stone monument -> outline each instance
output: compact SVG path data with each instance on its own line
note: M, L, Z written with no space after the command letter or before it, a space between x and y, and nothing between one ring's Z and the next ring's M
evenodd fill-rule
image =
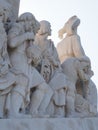
M0 128L3 130L29 130L40 130L60 130L58 129L67 130L74 130L72 129L87 130L91 129L93 130L97 130L98 119L97 118L97 93L96 86L91 78L94 74L91 68L91 64L90 59L85 53L81 43L80 37L77 33L77 29L80 23L80 19L76 16L72 16L65 24L63 28L59 30L59 37L64 39L58 43L57 48L54 46L54 42L47 37L51 35L51 25L48 21L44 20L39 22L32 13L26 12L19 16L18 17L19 5L20 0L0 0L0 64ZM66 34L65 38L62 37L65 32Z

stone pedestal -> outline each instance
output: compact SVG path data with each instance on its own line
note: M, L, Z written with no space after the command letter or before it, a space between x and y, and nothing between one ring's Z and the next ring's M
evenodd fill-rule
M98 118L58 118L60 119L56 118L34 118L36 119L32 118L34 119L1 119L0 122L0 130L98 130Z

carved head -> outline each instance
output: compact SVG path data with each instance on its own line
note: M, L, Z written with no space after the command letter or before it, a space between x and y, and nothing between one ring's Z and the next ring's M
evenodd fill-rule
M77 33L77 27L78 27L80 23L80 19L76 16L73 16L70 18L69 19L65 24L63 28L59 30L58 35L59 33L59 38L63 38L63 34L66 33L68 35L72 35L76 33Z
M80 64L81 62L81 67L82 67L84 72L88 74L89 74L90 78L91 77L95 74L94 73L91 69L91 62L89 58L90 57L85 56L80 58L79 57Z
M20 22L24 27L25 32L29 32L33 31L34 33L35 34L36 34L40 27L40 25L38 21L37 21L32 13L27 12L23 14L19 17L18 22Z
M45 20L41 20L43 21L40 21L40 30L38 32L39 36L40 35L48 34L49 37L51 34L51 26L49 22Z

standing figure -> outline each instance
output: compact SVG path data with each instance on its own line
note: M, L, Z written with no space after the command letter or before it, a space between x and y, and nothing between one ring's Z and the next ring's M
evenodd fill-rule
M4 26L7 21L8 17L8 13L6 9L0 7L0 116L1 118L8 117L6 118L15 117L20 117L19 111L20 109L21 104L23 104L23 100L24 100L22 96L21 96L19 100L17 98L17 102L15 97L14 99L13 96L14 90L16 87L20 87L21 89L20 84L22 87L23 82L24 82L23 90L24 89L28 86L27 85L28 79L22 74L21 73L17 75L18 74L13 73L13 69L10 62L7 48L7 38L6 29L4 27L6 26ZM20 80L18 80L22 77L23 77L23 81ZM17 93L17 97L18 95L20 93ZM17 103L18 102L18 105Z
M50 93L47 99L47 104L44 104L44 108L46 108L49 102L53 92L51 91L49 86L48 86L43 78L36 69L32 66L31 67L31 63L28 58L27 53L27 49L31 47L32 49L33 45L34 37L39 28L39 23L31 13L23 13L19 18L17 23L13 24L13 25L9 32L8 37L9 42L8 43L10 49L9 53L12 66L16 69L17 73L18 71L24 74L28 79L28 84L26 89L26 93L22 93L26 95L25 99L26 98L30 104L30 113L34 116L39 116L38 113L38 109L43 99L45 94L48 93L48 88ZM30 98L30 92L32 88L36 88L36 90L32 93L31 97L31 101ZM18 87L16 91L20 91L20 87L19 89ZM16 95L13 95L13 99L14 97ZM17 98L19 98L18 96Z
M72 59L76 60L80 65L80 67L78 67L84 76L84 77L82 76L81 82L80 79L79 75L77 80L76 82L75 80L75 83L78 82L76 83L78 84L74 84L74 82L72 83L76 86L73 88L76 90L77 87L78 91L81 87L81 85L83 89L85 94L81 95L87 99L89 103L92 102L90 97L89 100L88 97L92 96L90 90L91 92L92 85L92 83L95 90L95 99L93 100L94 102L93 104L91 103L95 110L96 108L96 102L97 104L96 100L97 96L96 98L96 87L92 81L91 78L93 75L93 71L91 69L91 65L90 60L86 55L82 47L79 35L77 33L77 27L78 27L80 23L80 19L76 16L72 16L65 24L63 28L59 30L59 37L62 38L63 38L63 34L67 33L66 34L66 35L64 39L58 43L57 48L58 53L60 60L62 64L63 69L65 74L68 73L66 69L66 65L68 69L69 66L71 65L67 66L67 63L71 61L72 63ZM93 113L96 113L96 109L95 112ZM72 78L71 76L70 80ZM84 78L85 80L85 81L83 80ZM89 92L86 91L88 90ZM70 68L69 69L70 71ZM83 96L84 95L86 96Z
M36 35L35 42L36 45L38 45L41 51L41 54L42 58L40 72L43 76L46 81L51 87L54 91L53 101L54 103L55 108L54 109L54 113L53 113L50 115L54 114L56 116L63 117L65 116L65 112L66 96L66 90L69 84L67 78L63 72L62 71L62 67L61 69L60 63L56 49L53 42L52 43L51 39L47 39L49 38L47 37L51 35L51 26L49 22L44 20L40 22L40 29ZM52 108L52 106L51 105L50 108L50 112ZM42 108L44 107L40 107L40 110L44 109ZM45 101L44 99L43 104Z

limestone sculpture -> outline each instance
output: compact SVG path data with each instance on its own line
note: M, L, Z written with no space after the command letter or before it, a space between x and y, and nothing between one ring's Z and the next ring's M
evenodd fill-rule
M40 47L41 51L42 60L41 62L42 64L40 72L48 83L49 83L50 87L54 90L54 93L53 100L55 108L54 109L54 116L62 117L67 116L71 111L71 113L75 111L74 103L75 99L75 93L73 89L73 86L69 80L66 75L65 76L61 67L60 60L59 60L57 52L55 47L54 46L53 41L52 43L51 39L47 39L49 38L47 37L51 35L51 26L49 22L44 20L40 22L40 29L37 34L35 39L35 43ZM50 108L50 112L51 110L52 105ZM66 92L67 93L67 97L66 94ZM68 96L69 95L70 93L70 96ZM53 117L53 112L52 115Z
M1 4L0 5L0 118L42 118L46 118L53 117L57 118L68 117L85 117L96 116L97 110L97 106L96 102L97 98L97 94L96 87L91 78L93 76L93 72L91 69L91 64L90 59L86 55L82 47L79 35L77 33L77 28L80 24L80 20L77 16L73 16L66 22L64 26L59 32L59 36L62 38L63 34L66 33L66 37L59 43L56 49L52 40L47 38L51 35L51 25L48 21L44 20L38 22L33 14L28 12L24 13L18 17L18 8L19 0L15 0L15 3L11 0L3 0L5 1L0 0ZM17 6L13 12L14 6L16 1Z
M6 12L5 12L0 13L4 15L1 15L1 25L0 23L1 30L0 28L1 33L0 37L1 41L1 55L0 53L1 61L1 75L0 73L1 79L1 89L0 96L1 94L0 98L2 99L3 104L1 104L1 107L3 108L0 109L2 112L1 118L8 117L8 118L13 117L18 117L20 116L18 112L23 102L23 98L20 97L18 101L18 98L16 101L16 97L18 97L19 93L21 93L21 89L20 86L23 86L23 90L26 91L24 90L27 86L28 79L23 74L19 73L15 73L15 72L10 62L10 59L8 54L7 45L7 39L6 28L5 30L4 26L8 17L7 16ZM19 91L16 91L17 88L20 89ZM20 81L21 77L23 77L22 80L21 79ZM2 21L5 19L5 22ZM17 94L14 93L16 92ZM6 19L5 17L6 15ZM3 98L4 97L6 98Z
M74 80L72 81L73 83L71 84L75 85L75 89L74 89L75 91L77 87L78 91L81 85L82 87L82 98L84 94L84 97L85 101L89 103L86 104L89 104L89 108L85 108L85 109L89 109L84 112L85 110L81 107L83 110L81 111L85 113L84 114L84 116L87 116L96 115L97 109L97 103L96 99L97 99L96 87L92 81L91 78L93 75L93 71L91 69L91 64L90 60L86 55L82 47L79 35L77 33L77 27L78 27L80 23L80 19L76 16L72 16L65 24L63 28L59 30L59 37L62 38L63 38L63 34L66 33L66 35L64 39L60 42L58 43L57 48L58 53L60 60L62 64L62 68L63 68L65 74L68 75L69 79L70 80ZM90 82L92 82L96 97L93 99L93 103L88 99L87 98L88 96L87 91L93 91L91 90L92 86L91 84L90 86ZM94 107L93 111L90 110L90 107ZM79 101L79 94L78 97L76 101L75 102ZM78 112L77 108L76 106L76 109ZM77 93L76 96L77 98ZM78 62L78 66L77 64ZM90 93L92 92L88 92ZM82 114L83 116L83 113Z
M1 39L0 46L0 117L3 118L3 117L9 108L9 103L7 99L10 95L9 93L11 90L13 86L14 83L15 85L15 77L13 73L11 73L11 71L9 67L10 67L9 56L8 58L7 47L7 37L4 27L3 23L0 21L0 41Z
M8 44L11 50L9 54L12 66L15 68L18 73L18 71L20 72L27 76L28 82L27 88L26 88L24 93L24 90L21 90L21 94L27 101L28 102L30 102L30 113L34 116L38 116L38 109L42 100L43 100L45 94L49 95L48 96L47 100L47 104L44 104L44 108L46 108L50 99L52 95L52 90L49 89L51 89L40 74L39 73L31 64L31 63L28 59L27 52L26 50L31 47L31 50L33 46L34 36L39 28L39 24L38 22L35 18L31 13L23 13L19 18L17 23L13 24L12 28L9 30L8 37ZM30 100L30 92L32 88L35 88L36 86L36 91L31 94L31 103ZM15 90L19 92L20 91L19 87L18 90ZM20 96L16 97L19 98L19 97ZM33 60L32 58L31 61Z
M78 27L80 23L80 19L76 16L72 16L65 24L63 28L59 30L58 34L60 38L63 38L63 34L67 33L66 34L66 35L64 39L59 43L58 42L57 49L61 63L65 61L65 59L72 57L76 57L81 58L79 57L85 56L85 53L82 47L79 35L77 33L77 27Z

